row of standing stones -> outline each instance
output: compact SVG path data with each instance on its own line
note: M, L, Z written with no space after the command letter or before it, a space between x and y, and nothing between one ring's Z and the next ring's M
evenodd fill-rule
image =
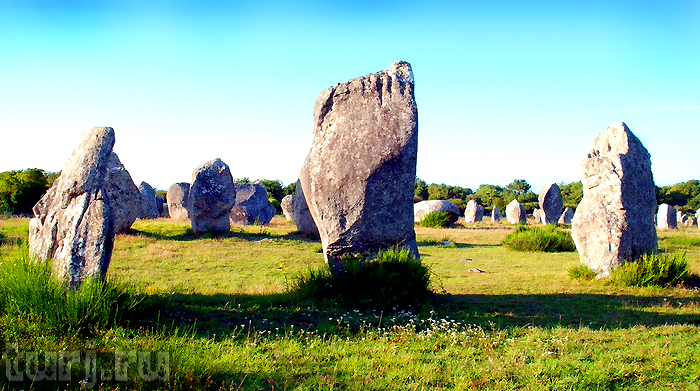
M319 233L326 261L333 268L346 253L374 253L383 247L400 246L419 257L413 223L420 215L444 206L447 201L429 201L414 206L413 197L417 151L417 108L414 95L414 78L409 62L395 62L388 69L340 83L321 92L314 105L314 131L311 149L300 171L295 194L282 200L282 207L288 219L294 219L300 231ZM623 122L612 125L596 137L592 148L582 162L584 196L574 216L572 210L563 210L559 189L556 183L540 192L540 219L548 224L571 218L572 234L582 261L602 275L640 254L657 250L657 241L654 217L656 202L649 154ZM114 132L112 128L95 128L86 133L64 167L61 176L34 208L34 217L30 223L30 252L33 258L52 259L54 272L75 288L87 277L103 277L109 265L115 232L122 226L116 222L133 209L123 205L136 199L125 190L113 190L119 176L128 175L113 152ZM236 210L237 194L258 192L254 187L244 190L233 183L229 167L218 158L197 168L192 174L192 184L176 183L168 191L169 213L176 218L190 217L194 232L228 231L232 216L249 221L250 215ZM510 223L526 222L525 208L515 199L506 207L505 216ZM483 218L484 208L471 201L467 208L467 222ZM492 219L501 219L501 211L494 207Z

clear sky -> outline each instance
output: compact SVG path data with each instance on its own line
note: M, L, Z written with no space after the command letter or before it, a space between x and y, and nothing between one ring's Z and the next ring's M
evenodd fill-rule
M222 0L164 1L125 0L105 2L82 0L62 1L0 0L0 171L29 168L60 171L82 132L96 126L112 126L117 133L115 149L137 184L143 180L162 190L179 181L190 181L193 168L218 156L230 166L233 176L282 180L285 184L295 181L312 141L314 101L321 90L340 82L384 69L397 59L410 62L414 70L419 118L418 176L427 181L476 188L481 184L505 185L517 177L528 180L536 192L547 183L580 180L579 164L597 134L616 121L624 121L650 151L657 186L700 178L698 155L700 137L700 1L650 1L384 1L226 1Z

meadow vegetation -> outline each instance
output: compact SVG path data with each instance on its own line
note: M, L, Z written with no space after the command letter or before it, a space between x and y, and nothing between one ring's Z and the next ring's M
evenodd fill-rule
M528 389L696 389L700 379L700 298L693 284L641 287L617 285L601 279L570 279L569 270L580 263L575 252L516 252L501 243L515 228L503 229L507 224L456 225L452 228L416 227L422 266L430 269L432 293L422 304L408 308L378 308L300 295L294 279L324 266L320 243L296 231L294 225L278 215L269 226L235 226L226 236L194 236L187 222L167 219L138 220L127 234L117 236L108 280L73 293L53 288L45 266L25 262L27 219L0 219L0 232L5 239L0 248L0 335L7 358L21 360L16 352L96 351L97 368L114 368L114 354L119 351L168 352L169 370L164 380L143 380L135 362L129 363L128 382L98 379L94 389L251 389ZM700 273L700 234L697 227L659 233L659 246L663 255L683 251L690 273ZM3 377L6 388L41 389L79 389L86 369L84 359L75 365L71 382L9 382ZM46 303L16 282L22 279L37 293L44 284ZM95 313L87 313L86 301L97 303ZM59 303L59 309L52 311L50 303ZM23 303L35 303L34 308L22 307Z

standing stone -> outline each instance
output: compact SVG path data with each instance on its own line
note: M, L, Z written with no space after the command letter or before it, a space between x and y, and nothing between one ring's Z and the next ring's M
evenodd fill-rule
M688 217L685 223L686 226L692 226L690 227L697 225L697 221L696 217L692 216Z
M52 260L53 273L67 282L70 287L75 288L81 285L86 278L102 278L106 273L110 262L114 238L114 215L106 186L106 180L109 159L115 140L114 130L109 127L96 127L81 136L81 141L64 166L59 177L48 191L33 208L34 215L29 224L29 248L31 258L37 260Z
M189 212L187 209L187 201L189 193L190 184L186 182L179 182L171 185L168 190L166 198L167 200L169 215L172 219L189 219Z
M563 211L563 202L561 192L559 186L555 183L544 187L540 193L538 199L543 216L543 224L557 224L558 221Z
M677 228L676 212L676 208L664 203L658 206L657 223L657 227L662 230L675 229Z
M536 208L533 212L533 217L535 221L535 223L541 223L543 219L542 211L540 209Z
M261 183L234 183L236 190L236 204L231 208L230 218L232 223L248 225L256 223L265 225L269 223L276 213L276 209L269 200L267 191L265 185Z
M506 218L509 223L513 224L517 224L522 223L527 224L527 216L525 208L520 202L514 199L506 206Z
M346 253L373 253L382 248L398 245L409 249L414 255L418 256L413 217L413 200L416 170L418 123L417 108L414 96L414 79L410 64L406 62L395 62L387 70L350 80L322 91L317 98L314 111L314 137L312 147L301 170L300 181L309 208L319 230L325 258L329 261L337 259Z
M558 221L559 226L560 225L566 225L571 224L574 214L575 214L573 208L569 207L566 207L560 217Z
M655 188L651 168L650 155L639 140L623 122L616 122L595 138L592 148L581 163L583 174L582 182L584 196L577 209L572 222L572 235L582 262L597 271L599 275L608 275L612 269L640 255L657 249L657 237L654 222L654 212L656 208Z
M287 195L281 200L280 205L281 207L284 215L287 221L294 221L294 196L292 195Z
M142 181L138 187L140 192L141 200L141 212L139 217L149 219L156 218L160 216L156 194L155 190L146 182Z
M217 158L197 167L192 173L192 184L188 196L188 208L193 232L198 233L210 232L217 233L229 231L230 227L229 215L236 199L236 192L229 167L222 161Z
M450 217L448 224L454 224L458 220L460 213L458 206L451 201L443 200L429 200L425 201L421 201L414 204L414 222L419 222L423 220L426 215L432 212L443 211L448 213Z
M494 205L492 209L491 217L492 221L496 221L497 222L501 220L502 216L502 214L499 207L495 205Z
M480 221L483 219L483 206L479 205L476 200L471 199L467 204L464 215L465 217L465 223L472 223Z
M308 206L306 200L306 199L299 179L296 184L295 192L293 200L294 212L294 220L299 231L316 235L320 234Z
M159 217L166 217L168 216L164 216L165 207L163 206L167 205L166 203L165 196L161 194L156 193L156 202L158 213L159 213Z
M684 224L687 220L688 216L684 213L682 211L678 210L676 214L677 225Z
M113 152L109 154L105 179L105 188L109 198L112 211L114 215L114 230L115 234L123 233L127 231L138 217L141 211L140 193L138 188L134 183L129 173L120 161L116 153Z

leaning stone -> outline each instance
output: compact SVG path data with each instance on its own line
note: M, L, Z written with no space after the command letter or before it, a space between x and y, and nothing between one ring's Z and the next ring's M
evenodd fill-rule
M52 259L53 273L67 282L70 287L78 288L86 278L103 278L109 266L114 240L114 217L106 181L110 155L115 141L114 129L107 127L96 127L82 135L80 143L64 166L59 177L48 191L33 208L34 216L30 221L29 246L31 259L42 261Z
M423 220L426 215L432 212L442 211L447 212L450 216L449 224L454 224L458 220L460 213L458 206L451 201L443 200L429 200L425 201L421 201L414 204L414 222L419 222Z
M495 205L494 205L492 209L491 217L492 221L496 221L497 222L501 220L502 216L502 214L499 207Z
M294 211L294 220L299 231L315 235L319 235L319 232L306 201L306 199L299 179L297 182L293 201Z
M188 197L188 207L193 232L198 233L212 232L217 233L229 231L230 227L229 215L236 199L236 192L229 167L222 161L217 158L197 167L192 174L192 183Z
M480 221L483 219L483 210L484 212L483 206L479 205L476 200L471 199L473 200L469 200L465 209L465 223L472 223Z
M294 221L294 195L287 195L283 197L280 203L283 213L287 221Z
M595 138L592 148L581 163L583 174L583 197L572 220L572 235L582 262L596 271L601 276L609 275L611 270L640 255L657 249L657 237L654 222L654 212L656 208L655 188L651 168L650 155L640 141L621 121L613 124Z
M311 150L301 170L300 180L309 208L318 227L326 261L336 260L348 253L374 253L380 249L397 245L408 249L418 257L413 218L413 199L415 182L418 133L417 108L414 96L414 80L410 65L406 62L395 62L385 71L353 79L322 91L317 98L314 113L314 138Z
M509 223L513 224L517 224L522 223L527 224L527 216L525 208L520 202L514 199L506 206L506 218Z
M676 210L674 207L664 203L664 204L659 205L658 209L657 220L657 225L658 229L664 230L675 229L677 228L677 222L676 217L677 215Z
M140 193L138 188L134 183L129 173L120 161L116 153L112 152L108 158L108 165L105 177L105 188L108 194L112 211L114 214L114 230L115 234L123 233L127 231L138 217L141 211Z
M265 225L269 223L276 213L276 209L269 200L267 191L265 185L261 183L234 183L236 190L236 202L231 211L230 216L231 222L237 224L250 225L255 223Z
M561 192L559 186L555 183L544 187L541 191L538 198L543 219L543 224L557 224L558 221L563 211L563 202Z
M566 207L560 217L558 221L559 226L560 225L566 225L571 224L571 222L575 213L574 212L573 208L569 207Z
M167 200L169 215L171 219L189 219L189 212L187 208L187 201L189 193L190 184L186 182L179 182L171 185L168 190L166 198Z
M158 209L158 203L155 190L146 182L142 181L138 187L140 192L141 200L141 212L139 217L149 219L160 217L160 213Z

